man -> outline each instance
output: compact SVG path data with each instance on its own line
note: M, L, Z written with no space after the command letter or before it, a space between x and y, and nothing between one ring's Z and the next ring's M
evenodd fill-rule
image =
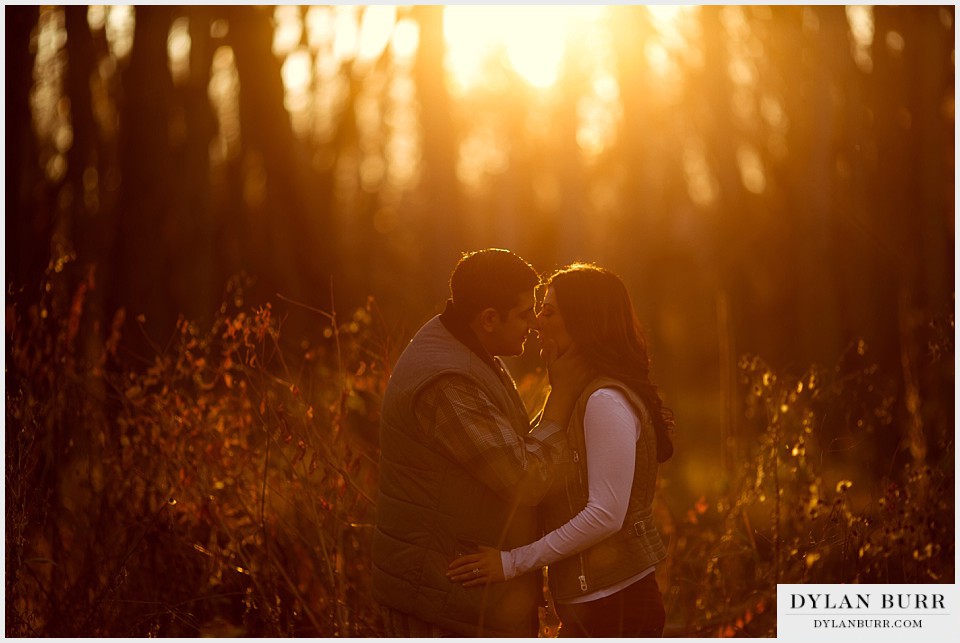
M536 427L530 432L528 414L499 356L520 355L529 332L535 328L535 290L540 280L533 267L507 250L487 249L462 256L450 278L451 297L443 313L423 325L400 357L385 391L381 418L381 463L377 521L373 544L373 597L381 604L390 636L537 636L537 611L543 583L539 573L530 573L501 584L465 589L445 576L449 562L481 544L508 550L539 538L535 506L551 485L551 458L560 452L564 428L576 398L577 365L558 358L550 367L552 390Z

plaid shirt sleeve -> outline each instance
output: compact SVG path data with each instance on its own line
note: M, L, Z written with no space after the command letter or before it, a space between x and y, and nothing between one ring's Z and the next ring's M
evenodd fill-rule
M439 378L424 389L415 404L415 412L422 430L437 443L444 452L502 497L528 505L535 505L548 490L552 480L551 464L560 454L565 444L565 434L562 427L554 422L543 421L526 434L521 434L478 386L465 377L455 375Z

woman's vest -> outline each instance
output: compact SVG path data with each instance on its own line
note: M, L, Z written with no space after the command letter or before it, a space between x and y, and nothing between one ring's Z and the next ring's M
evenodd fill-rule
M444 575L452 559L475 550L477 543L508 550L534 541L539 535L536 507L523 507L500 497L440 449L431 438L431 427L420 427L413 411L418 394L438 377L455 374L473 381L521 434L529 428L525 407L505 369L498 373L449 332L438 317L433 319L419 331L401 356L390 378L382 406L380 477L376 527L373 536L372 577L374 598L380 603L465 636L496 636L525 637L537 635L537 610L542 594L542 575L529 573L505 583L467 589Z
M587 402L594 392L602 388L616 389L626 396L641 422L640 436L636 446L636 463L626 517L619 531L578 554L549 565L548 574L553 599L563 602L619 583L666 559L666 550L653 521L652 504L657 478L656 433L648 412L640 397L624 384L611 378L599 377L589 384L579 398L567 429L568 453L553 485L540 507L546 531L551 531L563 525L575 516L586 506L588 498L588 474L585 453L584 420Z

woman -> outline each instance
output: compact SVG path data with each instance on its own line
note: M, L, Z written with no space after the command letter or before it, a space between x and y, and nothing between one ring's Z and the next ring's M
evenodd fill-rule
M548 533L537 542L505 552L487 547L452 561L447 576L467 587L503 581L549 564L549 585L562 623L560 637L661 637L666 616L653 570L667 555L651 517L658 465L672 456L672 413L664 407L657 388L651 383L645 340L624 283L614 273L590 264L572 264L549 277L538 321L543 356L549 364L554 357L576 350L589 372L589 382L579 399L567 429L568 449L553 487L539 507Z

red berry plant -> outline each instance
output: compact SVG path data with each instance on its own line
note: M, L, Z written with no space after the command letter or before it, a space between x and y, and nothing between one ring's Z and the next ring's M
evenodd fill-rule
M955 501L953 319L952 312L920 325L901 340L904 347L898 363L882 362L861 339L853 342L832 369L813 365L798 373L773 368L758 356L744 356L738 364L741 419L727 445L731 451L728 490L715 498L701 497L685 514L672 507L670 576L666 583L668 634L675 636L776 636L776 585L782 583L955 583L954 519Z
M66 288L66 259L51 266L38 294L8 290L6 336L6 634L10 636L376 636L384 634L370 590L370 546L376 501L379 407L398 344L373 300L344 316L288 300L246 305L249 282L241 275L230 281L217 315L206 326L182 317L163 346L147 339L142 318L128 320L122 308L104 325L94 272L72 275L77 287ZM693 499L677 497L677 466L664 467L655 511L670 552L657 574L667 609L667 636L775 636L777 583L953 583L954 572L954 321L947 313L924 323L903 323L899 356L871 350L863 340L854 341L833 367L774 368L757 355L740 358L734 418L721 444L723 488ZM542 403L547 384L543 371L520 378L520 390L531 409ZM541 633L555 637L558 623L552 610L541 611ZM676 408L679 430L674 465L685 456L683 411ZM130 328L150 347L147 358L133 352ZM309 330L294 338L283 328L294 319Z
M128 325L122 309L105 329L87 305L96 286L91 270L72 294L64 293L57 269L51 268L38 298L7 297L6 435L6 630L11 636L369 636L380 630L369 587L369 552L376 489L378 404L387 378L393 350L373 299L344 319L333 312L292 305L292 312L315 317L316 337L289 345L282 334L283 321L270 303L245 308L243 277L232 279L218 315L207 329L182 317L165 347L154 344L151 358L132 364L125 354L122 332Z

